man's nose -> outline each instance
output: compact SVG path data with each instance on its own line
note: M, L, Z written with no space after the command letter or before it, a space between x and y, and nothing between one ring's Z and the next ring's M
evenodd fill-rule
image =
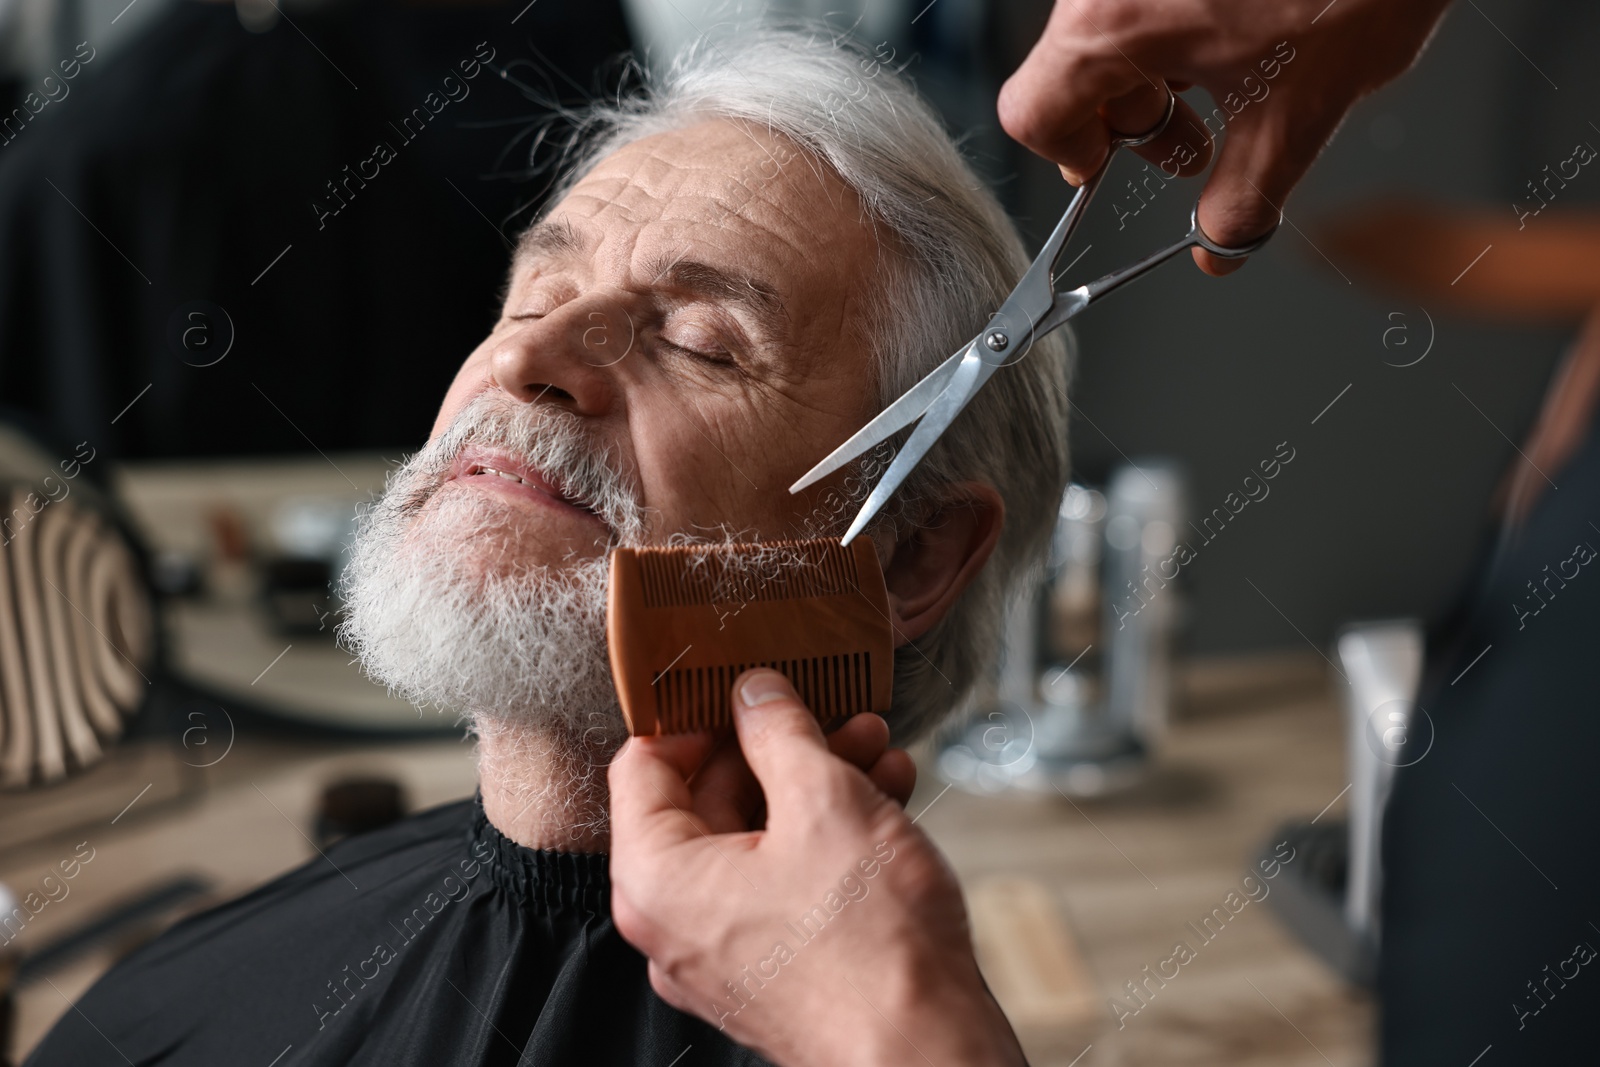
M502 338L491 355L491 373L498 387L520 401L558 403L579 416L603 416L615 402L618 389L616 368L637 344L636 331L629 313L614 301L582 298L567 302L548 315L521 323Z

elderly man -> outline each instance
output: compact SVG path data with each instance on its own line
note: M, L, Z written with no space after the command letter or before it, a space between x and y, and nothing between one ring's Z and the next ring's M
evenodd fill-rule
M83 998L29 1060L34 1064L697 1064L761 1063L714 1028L658 998L641 955L618 935L609 906L606 769L623 737L603 635L605 555L611 545L839 534L872 471L849 471L810 494L789 496L789 483L979 328L1027 264L1016 233L927 107L897 74L838 42L763 31L688 54L644 94L596 112L551 209L519 242L499 323L459 370L426 446L403 466L365 520L348 570L346 638L373 676L411 699L467 715L479 740L480 796L346 842L249 896L189 921L124 962ZM892 731L905 740L930 727L960 700L995 650L1007 589L1043 550L1066 477L1064 351L1044 343L996 376L907 484L895 507L869 530L885 570L897 650ZM862 768L871 787L904 800L913 772L876 717L862 716L830 737L832 751ZM725 789L703 790L707 804L749 804L750 772L722 758ZM818 896L839 874L819 865Z

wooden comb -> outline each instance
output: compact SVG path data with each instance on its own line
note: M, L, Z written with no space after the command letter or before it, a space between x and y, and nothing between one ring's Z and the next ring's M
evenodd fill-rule
M611 668L623 714L632 736L685 732L732 725L731 686L742 671L766 666L782 672L824 726L859 712L889 710L892 688L893 646L885 581L871 540L859 537L847 548L832 540L801 540L648 548L616 548L610 555L607 631Z

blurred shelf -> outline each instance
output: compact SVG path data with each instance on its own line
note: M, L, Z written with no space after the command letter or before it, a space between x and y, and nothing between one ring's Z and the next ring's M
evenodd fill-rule
M327 618L327 632L288 635L273 628L255 596L255 575L240 565L219 564L215 515L228 514L258 556L278 553L274 530L275 515L287 503L308 502L353 515L358 505L380 494L393 463L379 454L349 454L127 464L117 469L113 484L151 551L177 552L191 557L202 567L207 585L203 597L169 600L164 614L173 670L218 698L318 726L386 733L434 733L451 728L453 720L431 711L423 713L370 681L332 639L335 618Z

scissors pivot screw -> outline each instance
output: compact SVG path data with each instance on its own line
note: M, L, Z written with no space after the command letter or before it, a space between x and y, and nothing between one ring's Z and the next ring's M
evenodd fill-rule
M1004 351L1009 346L1009 339L1005 333L1000 331L991 331L985 338L985 343L987 347L993 351L998 352Z

